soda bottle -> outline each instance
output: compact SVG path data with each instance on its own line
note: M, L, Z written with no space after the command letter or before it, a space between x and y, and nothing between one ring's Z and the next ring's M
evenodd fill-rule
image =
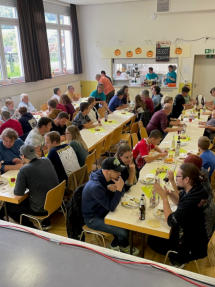
M141 220L145 220L145 214L146 210L145 205L145 196L143 193L141 196L140 205L139 210L140 208L140 215L139 219Z

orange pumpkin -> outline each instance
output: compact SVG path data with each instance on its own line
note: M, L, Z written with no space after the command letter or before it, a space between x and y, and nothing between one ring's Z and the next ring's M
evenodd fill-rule
M129 57L133 57L133 52L129 50L129 51L126 52L126 56Z
M182 54L182 48L178 47L175 49L175 54L179 54L178 55Z
M114 52L115 56L119 56L121 53L122 52L118 49L117 48Z
M141 54L142 53L142 49L139 47L135 49L135 53L137 54Z
M148 52L147 50L147 57L153 57L153 51L149 50Z

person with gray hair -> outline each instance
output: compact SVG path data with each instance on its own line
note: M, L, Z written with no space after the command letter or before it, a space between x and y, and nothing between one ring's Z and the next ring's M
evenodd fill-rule
M44 205L46 197L47 192L58 185L59 183L57 175L53 166L49 159L45 158L38 158L35 150L34 146L30 145L23 145L20 149L20 153L24 166L20 169L18 173L14 190L14 194L17 199L22 198L28 188L29 192L28 191L29 197L26 199L18 205L16 204L7 204L7 209L8 215L16 221L19 222L20 214L25 213L35 215L47 215L47 211L44 210ZM42 222L45 223L46 228L43 229L48 231L47 226L51 224L48 222ZM4 217L3 210L0 213L0 218ZM25 219L24 224L29 225L29 222Z
M36 109L29 100L28 94L22 93L20 96L20 102L18 106L18 110L21 107L26 107L28 112L34 112L38 111Z
M11 119L11 116L9 112L7 111L3 111L1 114L1 116L4 122L0 127L0 134L7 128L11 128L15 130L18 134L20 138L23 134L23 130L21 124L19 123L20 122L14 119Z
M172 110L172 105L168 103L164 105L162 110L160 110L154 113L151 119L146 128L149 135L151 131L156 129L160 131L163 135L164 136L169 132L170 132L182 131L183 128L179 125L181 124L177 122L179 121L173 121L169 123L168 118L168 114L169 116ZM169 124L175 126L173 125L177 125L177 127L169 127Z
M67 91L66 93L71 100L74 101L79 101L81 97L81 95L79 94L73 93L75 92L75 88L71 85L68 85L67 87Z

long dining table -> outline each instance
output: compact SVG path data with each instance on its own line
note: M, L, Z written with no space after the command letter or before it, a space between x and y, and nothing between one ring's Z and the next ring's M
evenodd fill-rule
M164 160L156 160L150 163L145 164L143 168L141 169L138 182L130 188L130 190L126 193L117 207L114 212L109 212L105 218L105 223L114 226L124 228L132 232L135 231L147 235L151 235L162 238L168 239L170 235L170 228L167 224L162 211L162 200L159 201L159 196L156 196L156 207L152 208L150 202L152 194L153 185L143 184L146 183L147 176L155 176L155 172L157 168L172 169L179 167L187 153L191 153L195 154L198 153L198 138L203 135L204 129L199 127L198 121L207 121L208 115L201 115L200 119L196 118L190 122L188 118L189 114L189 110L185 115L184 122L187 125L186 130L186 139L181 140L181 154L178 158L174 158L172 164L165 163ZM140 199L142 193L145 193L146 211L145 220L140 220L139 217L140 213L138 204L135 208L124 207L126 206L121 203L129 198L132 199ZM161 149L170 150L173 137L177 141L178 132L169 132L159 146ZM170 203L173 211L177 208L174 204ZM160 184L164 185L165 183L162 179Z

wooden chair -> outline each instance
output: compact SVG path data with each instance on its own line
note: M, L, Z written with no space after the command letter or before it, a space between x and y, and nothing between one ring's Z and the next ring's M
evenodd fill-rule
M129 133L123 133L125 134L121 134L121 140L126 141L127 141L131 149L132 147L131 134Z
M102 243L103 243L103 247L107 248L106 247L105 238L112 236L108 233L100 231L95 230L90 228L86 225L84 225L83 228L83 230L80 237L80 240L82 240L83 236L84 235L86 239L86 234L89 233L87 234L92 234L96 236L97 238L101 239Z
M107 110L105 107L102 107L98 109L99 116L102 118L104 118L105 114Z
M134 149L135 146L138 142L138 138L136 133L132 133L131 135L132 141L132 146Z
M112 143L112 139L113 133L109 133L111 134L107 135L104 141L104 146L102 151L102 155L103 154L109 151L110 147Z
M143 123L140 119L138 122L139 129L141 129L143 126L144 128Z
M44 207L44 211L45 209L48 213L48 214L43 216L39 216L28 214L21 214L20 217L20 224L22 224L22 221L23 217L26 217L31 219L37 222L40 229L40 230L44 230L42 228L41 222L52 214L60 208L61 208L64 215L65 217L65 213L63 207L62 208L64 194L66 185L66 181L65 180L62 182L54 188L50 190L47 192Z
M134 122L131 126L130 133L133 134L131 133L136 133L137 135L139 127L138 122Z
M146 128L142 126L143 127L140 127L139 131L141 138L141 139L146 138L148 138L148 136Z
M45 103L44 104L40 106L40 110L42 111L46 111L48 109L48 105L49 104Z
M85 164L87 165L88 174L90 174L93 169L93 165L96 161L96 152L95 150L87 156Z
M70 174L68 178L67 185L68 192L67 192L69 197L71 197L72 196L74 191L80 186L85 183L89 180L88 171L87 165L86 164L79 169Z
M136 119L136 115L135 115L131 118L130 122L126 124L123 128L123 132L130 132L131 127L133 123L134 123Z
M112 136L112 141L111 145L115 145L118 144L121 138L122 133L122 129L123 127L121 126L117 128L113 131Z

